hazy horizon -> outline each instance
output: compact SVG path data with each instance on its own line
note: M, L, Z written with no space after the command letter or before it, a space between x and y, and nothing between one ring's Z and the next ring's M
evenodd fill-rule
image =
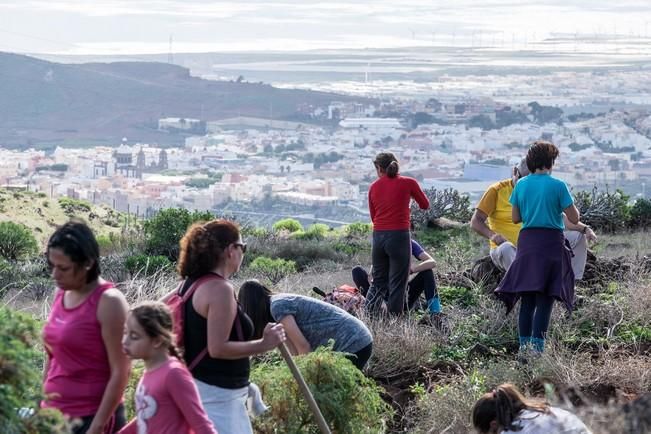
M399 3L385 0L336 1L332 2L290 0L233 2L194 0L150 0L146 1L100 0L91 3L79 0L26 0L19 3L0 0L0 50L21 53L82 55L95 54L130 55L174 52L293 51L321 49L381 48L446 45L481 46L525 46L541 42L555 35L582 37L649 37L651 18L649 2L638 0L622 0L614 4L609 1L597 0L584 7L584 1L543 0L534 2L524 2L512 0L459 1L455 2L407 0Z

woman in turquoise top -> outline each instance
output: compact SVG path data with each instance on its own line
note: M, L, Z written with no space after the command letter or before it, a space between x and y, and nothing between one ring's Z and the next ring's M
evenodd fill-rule
M518 240L518 247L515 260L495 292L498 298L505 302L509 313L519 298L521 300L518 327L521 351L530 347L539 352L544 351L545 338L549 325L554 299L563 302L566 308L571 312L574 302L574 275L571 265L571 250L563 235L564 226L563 214L575 225L579 220L579 214L566 184L562 181L551 176L552 169L559 152L556 146L549 142L537 141L528 150L526 161L531 174L518 182L510 198L512 206L512 218L514 223L523 223Z

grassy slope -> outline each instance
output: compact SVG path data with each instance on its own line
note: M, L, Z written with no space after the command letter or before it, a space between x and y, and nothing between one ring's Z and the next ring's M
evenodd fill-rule
M11 221L25 225L30 229L37 240L43 246L56 227L66 222L70 217L61 206L57 199L53 199L31 192L15 192L0 188L0 221ZM97 235L106 235L120 232L120 227L115 227L107 224L107 222L119 223L122 216L105 206L91 206L91 212L75 211L76 216L83 219L90 225Z

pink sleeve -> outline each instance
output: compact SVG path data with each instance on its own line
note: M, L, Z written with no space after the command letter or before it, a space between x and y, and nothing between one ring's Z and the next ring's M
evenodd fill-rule
M130 422L119 431L118 434L137 434L137 423L136 419L134 419Z
M168 389L174 393L171 393L172 398L184 417L186 421L195 434L217 434L217 432L207 415L201 403L198 391L189 371L184 367L174 367L167 375L166 381Z
M419 208L424 210L429 208L430 204L427 197L420 187L416 180L412 180L413 182L412 192L412 196L415 200L419 206Z

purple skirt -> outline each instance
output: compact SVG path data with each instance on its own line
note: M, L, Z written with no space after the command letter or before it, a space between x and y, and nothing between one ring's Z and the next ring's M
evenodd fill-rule
M574 283L574 273L571 265L572 251L561 230L541 228L522 229L519 235L515 260L495 291L497 297L507 305L507 314L511 311L522 293L542 293L552 297L559 301L563 302L568 311L572 311L575 302Z

